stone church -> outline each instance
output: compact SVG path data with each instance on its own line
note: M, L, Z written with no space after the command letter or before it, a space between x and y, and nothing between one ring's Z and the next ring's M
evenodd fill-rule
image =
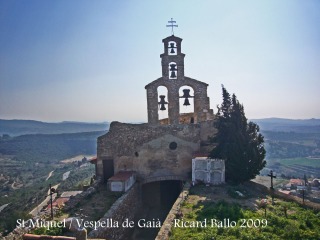
M214 125L214 116L213 111L210 107L209 97L207 95L207 83L185 76L184 69L184 61L185 55L181 50L182 39L173 35L162 40L165 52L160 55L162 68L162 76L151 82L145 86L147 101L148 123L138 124L132 124L116 122L112 122L108 133L98 138L97 156L96 163L96 174L101 177L106 181L111 177L118 173L125 172L131 172L135 173L136 180L142 184L152 182L166 180L191 180L192 164L192 158L203 156L208 156L208 152L213 148L209 140L216 132ZM181 113L181 101L183 101L183 106L193 109L188 113ZM161 95L159 92L159 87L165 88L168 95ZM159 120L159 116L162 111L167 111L167 117Z

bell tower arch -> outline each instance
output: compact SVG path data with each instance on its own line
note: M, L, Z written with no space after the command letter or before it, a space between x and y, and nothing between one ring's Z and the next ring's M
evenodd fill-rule
M181 45L182 39L173 35L162 40L162 41L164 45L164 53L160 55L162 68L162 77L166 79L176 79L178 80L184 77L184 60L185 54L181 53Z
M160 55L162 71L162 77L161 77L145 86L147 93L148 121L149 124L159 124L159 111L168 111L168 117L167 121L161 121L170 124L181 124L181 117L180 100L183 99L183 108L190 108L192 112L188 111L187 112L190 119L182 122L197 123L214 119L213 111L210 107L209 98L207 95L207 90L208 84L185 76L184 69L184 62L185 54L181 52L181 47L182 39L173 35L173 27L177 27L176 22L171 19L171 25L167 25L167 27L172 27L172 35L163 39L164 52ZM159 86L163 86L167 88L167 96L157 94L157 89ZM179 92L182 86L187 86L193 89L193 94L191 95L189 89L183 89L182 92ZM191 107L190 100L193 103Z

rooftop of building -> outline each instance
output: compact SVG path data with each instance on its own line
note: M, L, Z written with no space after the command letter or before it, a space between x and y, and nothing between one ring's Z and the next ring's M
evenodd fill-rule
M121 171L119 172L110 178L109 177L109 181L125 181L127 180L134 175L135 172L133 171Z

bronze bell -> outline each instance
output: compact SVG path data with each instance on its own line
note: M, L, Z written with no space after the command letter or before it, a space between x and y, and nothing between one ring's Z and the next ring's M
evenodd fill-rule
M177 77L175 73L175 71L171 71L170 79L171 78L176 78Z
M183 105L185 106L189 106L190 105L188 97L187 99L186 97Z
M160 109L161 110L166 110L165 106L163 105L165 104L161 104Z
M188 106L190 105L189 98L193 98L194 97L190 95L190 89L183 89L183 96L179 97L181 98L185 98L184 104L182 105L187 106Z
M177 69L176 68L176 64L170 64L170 71L176 71Z
M189 92L190 94L190 89L183 89L183 94L182 98L189 98L193 96L190 96Z
M169 103L165 101L165 96L164 95L160 95L159 98L160 98L160 102L157 103L160 105L160 110L166 110L165 105L166 104L167 104Z
M174 47L175 49L174 43L170 43L170 49L171 47L170 53L175 53Z

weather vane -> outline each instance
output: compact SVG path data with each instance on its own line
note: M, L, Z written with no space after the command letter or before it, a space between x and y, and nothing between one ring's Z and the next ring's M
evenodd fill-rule
M171 27L172 29L172 35L174 35L173 27L178 27L178 25L173 24L177 22L173 20L173 19L172 17L170 21L167 22L170 24L165 26L167 27Z

